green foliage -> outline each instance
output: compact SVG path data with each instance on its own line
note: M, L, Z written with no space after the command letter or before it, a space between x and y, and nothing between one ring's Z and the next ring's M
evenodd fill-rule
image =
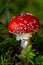
M33 37L31 39L34 50L35 48L38 52L39 51L40 54L43 54L42 50L43 52L43 24L38 31L38 33L37 31L34 35L33 33Z
M35 65L36 64L37 65L39 63L39 65L42 64L43 60L40 60L40 63L38 59L39 58L39 55L37 56L37 54L36 54L38 52L41 55L40 58L42 58L42 55L43 55L43 25L41 25L41 28L38 30L38 32L36 32L35 34L33 34L33 36L32 36L31 41L32 41L32 44L31 45L32 45L32 48L31 48L31 46L28 46L26 47L27 48L21 51L21 54L18 55L16 55L19 58L19 60L21 60L23 62L24 65L28 65L29 64L29 65L31 64L31 65ZM9 50L11 52L13 51L13 53L12 53L15 56L15 54L18 54L19 53L19 48L20 48L20 42L16 40L16 36L9 33L8 33L7 26L1 23L0 25L0 32L1 34L0 34L0 57L1 57L0 63L2 62L3 63L5 62L5 63L12 63L10 62L11 59L9 59L9 57L7 56L7 59L6 59L6 54ZM18 64L18 61L16 57L14 61L12 60L14 62L15 61L15 64ZM12 57L8 54L10 56L10 58ZM12 49L14 47L14 49ZM32 48L34 49L32 50ZM33 51L35 49L35 51ZM10 48L12 48L10 49ZM36 52L34 53L34 52ZM8 60L6 61L6 60ZM9 61L7 62L7 61ZM10 50L11 50L11 51ZM13 53L14 53L14 54ZM5 59L4 58L5 58ZM4 60L3 59L4 59ZM17 62L16 61L17 61ZM41 61L42 61L42 62ZM13 65L13 64L12 65Z
M9 62L11 59L10 54L12 53L8 51L8 53L7 51L3 58L2 54L0 60L1 58L1 62L0 65L9 65L10 63Z
M28 65L29 63L29 62L33 64L31 65L34 65L33 61L32 61L35 56L35 54L33 50L31 49L31 45L30 45L26 47L27 48L21 51L21 55L18 56L17 54L16 56L21 59L24 64L24 65Z
M43 56L37 56L35 60L35 65L43 65Z

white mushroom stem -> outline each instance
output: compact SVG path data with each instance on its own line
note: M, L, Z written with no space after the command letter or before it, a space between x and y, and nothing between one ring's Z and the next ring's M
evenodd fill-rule
M21 40L21 47L26 48L26 47L28 43L28 41L26 40Z
M28 44L29 42L30 44L30 37L32 37L32 33L22 33L24 34L19 34L15 35L18 36L16 38L18 41L21 40L21 47L26 48L26 47Z

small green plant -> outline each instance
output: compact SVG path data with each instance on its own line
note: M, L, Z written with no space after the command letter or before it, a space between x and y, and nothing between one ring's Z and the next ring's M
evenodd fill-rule
M30 62L32 65L34 65L33 61L32 61L35 55L34 51L31 49L31 45L30 45L25 48L27 49L23 49L21 52L21 55L16 55L23 63L23 65L29 65Z

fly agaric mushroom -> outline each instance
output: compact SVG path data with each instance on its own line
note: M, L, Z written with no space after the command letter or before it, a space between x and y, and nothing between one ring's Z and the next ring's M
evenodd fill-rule
M29 13L24 13L26 14L21 14L15 17L14 16L10 22L9 21L8 28L9 32L13 34L16 34L16 38L17 40L21 40L21 47L26 48L26 47L29 42L31 36L32 38L32 33L37 31L40 27L40 24L38 18Z

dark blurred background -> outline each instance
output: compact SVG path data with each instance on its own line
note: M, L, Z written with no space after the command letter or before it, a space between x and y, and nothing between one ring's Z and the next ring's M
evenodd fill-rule
M0 20L5 21L3 22L8 22L12 17L21 13L23 13L27 12L31 13L36 16L37 16L42 23L43 19L43 0L0 0ZM7 20L6 21L6 19L7 19Z

